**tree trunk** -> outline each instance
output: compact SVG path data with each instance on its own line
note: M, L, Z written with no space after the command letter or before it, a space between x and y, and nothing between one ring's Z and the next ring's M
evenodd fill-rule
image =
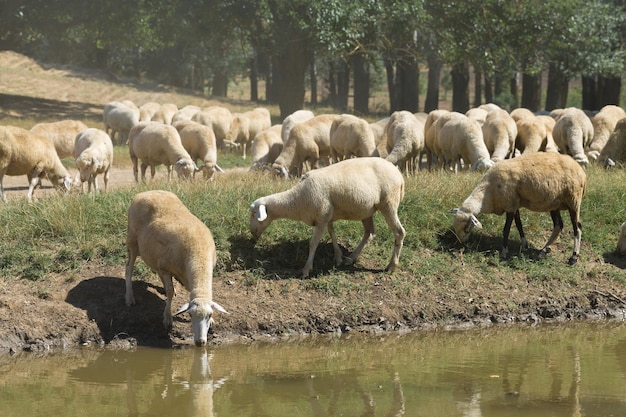
M337 88L336 73L335 64L333 60L328 63L329 67L328 84L328 89L329 103L332 108L337 108Z
M354 76L354 110L355 114L363 116L369 114L370 81L369 62L366 55L358 53L352 56L352 65Z
M475 91L474 102L473 106L475 107L479 107L482 103L482 72L478 69L474 67L474 73Z
M337 74L337 104L336 109L342 112L346 112L348 108L349 85L350 75L350 69L348 63L340 59Z
M306 41L301 38L296 38L288 41L278 58L278 64L280 75L280 81L278 85L278 101L282 119L294 112L304 107L305 85L305 75L307 64Z
M467 63L458 63L453 66L451 70L452 87L453 91L452 104L452 110L457 112L466 113L469 108L469 69Z
M512 107L515 108L519 107L519 90L518 86L517 75L516 75L512 77L511 76L509 86L510 84L510 93L513 98L513 103Z
M550 111L559 108L564 108L566 107L568 91L568 80L565 75L556 64L549 64L548 83L546 91L546 101L545 110Z
M398 90L399 106L399 110L406 110L414 113L418 111L419 103L419 71L417 62L413 56L407 53L398 61L396 71L396 85Z
M524 107L534 112L539 111L541 106L540 102L541 100L541 73L534 75L523 73L522 94L522 98L521 107Z
M218 97L227 97L227 87L228 79L225 71L219 71L214 74L212 82L212 95Z
M485 102L488 103L493 103L494 101L493 88L492 81L491 77L485 75L484 79L485 83L484 88Z
M310 103L312 106L316 106L318 102L318 95L317 82L318 84L317 75L317 69L315 59L315 52L311 51L309 59L310 59L310 67L309 71L310 85Z
M587 110L592 110L598 108L597 93L597 81L595 76L582 76L582 109Z
M598 91L599 95L598 104L598 108L593 110L600 110L604 106L610 104L619 106L620 101L621 83L621 77L608 77L598 76Z
M384 60L387 81L389 101L389 108L390 114L399 109L398 101L398 94L395 82L395 68L391 59L386 57Z
M442 64L438 57L433 54L433 56L429 56L428 63L428 83L426 96L424 110L425 112L429 112L438 108L439 104L439 90L441 78L441 72Z
M257 57L255 52L253 57L250 60L250 93L251 101L258 102L258 74Z

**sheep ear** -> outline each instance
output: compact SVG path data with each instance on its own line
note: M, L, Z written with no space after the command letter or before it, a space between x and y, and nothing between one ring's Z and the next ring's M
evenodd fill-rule
M212 307L216 309L216 310L221 312L224 313L228 314L228 313L222 306L217 303L213 301L212 300L211 305Z
M186 312L189 310L189 303L185 303L174 315L175 316L177 316Z
M258 209L257 220L261 222L267 219L267 215L266 206L262 204L258 206Z
M221 173L225 172L224 171L223 169L216 164L215 165L216 172L217 171Z
M482 225L478 219L472 214L470 217L470 219L472 226L478 229L482 229Z

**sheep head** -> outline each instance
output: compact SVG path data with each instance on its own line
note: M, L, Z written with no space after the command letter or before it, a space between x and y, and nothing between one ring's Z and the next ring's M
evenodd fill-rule
M475 215L464 211L458 208L456 208L451 210L452 213L455 213L453 224L454 232L458 240L462 243L466 243L473 228L482 229L482 224L478 220Z
M268 218L267 208L265 204L262 203L257 200L250 207L250 230L255 240L258 239L271 222L271 219Z
M208 302L194 298L190 303L183 305L174 315L178 315L189 311L191 318L194 337L194 343L198 346L205 346L207 342L208 333L212 324L214 323L213 317L213 309L224 313L228 313L222 306L212 301Z
M179 178L191 179L193 175L197 170L197 167L191 159L186 159L182 158L177 161L175 165L175 169Z

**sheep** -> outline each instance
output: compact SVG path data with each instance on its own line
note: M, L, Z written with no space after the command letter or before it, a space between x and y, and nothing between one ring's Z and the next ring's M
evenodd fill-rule
M385 159L393 164L398 165L403 172L408 173L417 171L419 167L418 157L424 148L424 124L415 117L411 112L404 110L393 112L386 127L387 149L388 154Z
M129 135L129 151L131 160L133 163L133 171L136 183L138 180L138 160L141 160L141 174L142 180L145 180L145 172L148 165L151 167L151 178L154 178L156 166L161 164L166 165L168 173L168 181L171 180L172 171L170 166L174 165L176 171L179 178L189 179L197 169L195 163L183 146L178 131L173 126L151 121L152 122L142 122L131 131Z
M30 131L37 134L48 138L54 145L54 147L60 159L66 158L74 155L74 141L77 134L89 127L81 121L75 120L63 120L61 121L46 123L39 123L31 127Z
M626 117L619 120L616 124L614 129L597 159L597 162L606 166L614 166L616 162L622 162L626 160Z
M172 124L174 117L178 112L178 108L175 104L171 103L164 103L155 112L150 120L152 121L159 122L165 124Z
M343 114L332 123L330 131L330 148L332 160L334 162L353 157L379 156L376 146L375 138L369 123L365 120L349 114Z
M553 138L560 151L571 156L580 164L585 168L588 164L588 159L584 151L585 147L587 147L593 136L593 126L591 120L582 110L572 107L565 110L556 121L553 131Z
M385 157L387 153L386 150L386 141L385 132L387 124L389 120L389 116L379 120L375 122L370 123L370 128L374 134L376 145L378 151L381 156L384 152Z
M239 144L242 146L243 158L246 158L247 147L258 133L270 127L271 127L271 117L269 111L265 108L256 108L252 110L244 113L234 113L231 122L230 128L224 139L224 143L229 144Z
M477 108L472 108L468 110L465 114L469 119L474 120L480 124L481 128L484 123L489 112L487 109L479 107L475 107Z
M191 213L175 194L160 190L152 190L137 194L133 199L128 210L128 225L126 242L127 258L125 273L125 301L127 306L135 305L135 300L132 284L132 274L137 256L141 257L145 264L159 275L165 289L166 299L163 315L163 326L169 330L173 324L171 304L175 291L173 277L189 291L189 302L180 309L174 315L190 312L195 345L200 346L206 345L209 331L214 322L212 317L215 310L226 313L225 309L213 300L212 287L213 272L217 259L215 244L209 228L199 219Z
M136 115L138 119L140 115L140 110L138 106L132 101L127 99L128 100L122 100L121 103L125 105L132 110L135 115Z
M171 123L172 124L178 121L185 120L191 120L194 114L201 111L200 107L193 105L186 105L175 113L172 118Z
M308 172L297 185L286 191L259 198L250 205L250 229L254 239L258 239L274 219L285 218L301 221L316 228L310 241L308 258L301 272L303 277L307 277L311 271L315 252L324 231L327 227L333 243L335 265L340 265L344 260L338 244L333 226L334 220L361 220L364 228L364 235L359 245L345 260L345 264L350 265L354 263L364 247L374 236L374 228L373 215L377 210L381 212L394 235L395 241L392 257L385 271L392 271L397 266L405 235L405 231L397 216L397 209L404 196L404 177L393 164L381 158L375 157L366 157L347 160Z
M109 178L109 171L112 165L114 153L111 139L104 131L94 128L89 128L79 133L75 139L74 154L76 167L78 170L82 189L82 183L88 181L88 192L91 192L92 183L94 186L94 190L98 192L98 187L97 174L103 174L105 191L107 191Z
M626 255L626 222L623 222L620 228L620 234L618 239L617 248L618 253L622 255Z
M282 134L283 128L282 124L277 124L257 134L252 142L251 149L253 163L250 169L253 170L269 166L273 163L280 154L284 145L282 138Z
M310 163L312 168L318 168L320 159L324 159L328 160L330 156L330 129L334 121L340 115L328 114L319 115L305 122L298 124L291 129L289 138L280 154L272 166L272 168L280 177L287 178L289 174L295 172L299 175L302 174L304 163Z
M193 161L202 160L202 164L197 170L202 171L205 179L212 179L216 171L224 172L217 164L217 150L214 132L210 127L191 121L180 121L173 124L179 133L182 145L189 154Z
M0 194L3 201L8 201L3 186L4 175L15 176L26 175L29 183L27 194L27 200L31 203L35 187L43 177L47 177L54 187L69 192L72 184L71 177L58 156L51 141L44 137L22 128L11 126L0 126Z
M480 105L479 108L486 110L489 112L495 110L500 110L501 108L500 106L494 103L486 103Z
M545 122L533 114L531 114L516 118L517 135L515 141L515 147L523 154L534 152L545 151L548 143L548 133ZM511 112L511 117L515 118Z
M560 234L563 226L560 210L568 210L574 230L574 251L568 262L571 266L578 261L581 239L580 209L587 181L584 169L570 156L557 153L535 152L515 158L500 161L487 171L476 187L459 208L451 211L455 213L453 224L455 234L461 243L467 242L472 228L483 228L477 217L481 213L507 214L503 234L503 245L500 258L505 260L508 256L508 239L511 225L514 219L520 235L523 249L527 249L528 245L522 227L519 210L522 207L539 212L550 212L553 223L552 233L544 247L540 250L540 256L550 252L550 246Z
M510 115L516 122L521 119L526 118L531 118L536 115L533 112L526 108L517 108L513 110L512 110L510 114Z
M126 143L128 139L128 134L131 128L139 122L139 112L135 112L135 110L120 102L109 102L104 108L103 113L104 131L109 134L114 143L121 144ZM115 140L117 132L119 140Z
M438 147L438 134L439 124L436 128L434 124L442 115L452 113L447 110L441 109L430 111L424 125L424 148L423 152L426 154L427 162L427 168L430 170L432 166L433 160L439 154Z
M281 136L284 144L286 143L289 137L289 133L296 124L304 122L313 118L315 115L312 111L306 110L297 110L283 119L282 126Z
M586 150L588 158L597 161L599 156L606 144L618 121L626 116L626 112L621 107L614 105L606 105L592 118L592 122L594 130L594 135Z
M539 121L543 123L546 130L546 138L544 152L554 152L558 153L559 151L558 147L555 142L553 136L553 132L556 121L553 117L546 115L537 115L536 117Z
M194 114L191 119L192 120L212 128L213 131L216 138L216 143L219 149L224 147L224 139L229 131L232 120L232 114L229 109L219 106L211 106Z
M487 148L491 156L492 161L497 162L500 160L513 157L515 148L515 139L517 135L517 126L514 119L504 109L497 109L489 112L486 116L482 129L484 141Z
M457 117L453 117L442 126L439 132L439 141L440 157L454 164L454 171L457 172L461 159L472 170L481 170L488 169L493 166L494 162L490 159L490 155L484 140L482 130L479 122L466 116L462 115Z
M140 112L139 121L150 121L155 113L161 108L160 104L156 102L147 102L139 107Z

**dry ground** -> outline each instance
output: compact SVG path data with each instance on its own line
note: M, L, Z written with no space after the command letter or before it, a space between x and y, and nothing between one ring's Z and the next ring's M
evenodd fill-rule
M289 336L359 332L373 333L508 323L536 323L545 320L566 320L578 318L624 318L626 288L598 276L593 288L573 287L553 293L528 283L525 276L515 275L483 281L469 277L462 288L418 288L405 296L398 295L393 286L392 278L381 272L378 265L361 264L355 271L353 279L366 284L369 291L352 293L338 297L321 291L305 290L299 279L261 279L254 285L247 284L240 271L214 279L214 298L229 310L230 314L217 314L213 343L258 340L274 340ZM135 345L168 346L190 343L191 327L187 317L177 318L170 334L162 328L163 293L157 278L149 283L138 281L134 284L137 306L128 309L124 303L124 266L107 267L97 264L90 264L77 274L70 276L49 276L39 284L4 276L0 289L0 353L21 350L44 351L50 348L105 344L119 349ZM39 121L75 118L92 121L98 127L102 105L111 100L130 99L139 103L150 101L206 105L208 100L159 86L145 86L128 82L112 81L110 76L96 72L77 71L67 68L46 68L23 56L10 52L0 52L0 123L17 118L34 118ZM5 185L11 198L23 198L27 189L26 178L6 178ZM112 172L111 187L133 186L131 168L118 168ZM173 307L180 307L187 295L181 289ZM44 188L34 194L41 198L52 189L44 182ZM364 313L354 314L348 307L359 305Z

